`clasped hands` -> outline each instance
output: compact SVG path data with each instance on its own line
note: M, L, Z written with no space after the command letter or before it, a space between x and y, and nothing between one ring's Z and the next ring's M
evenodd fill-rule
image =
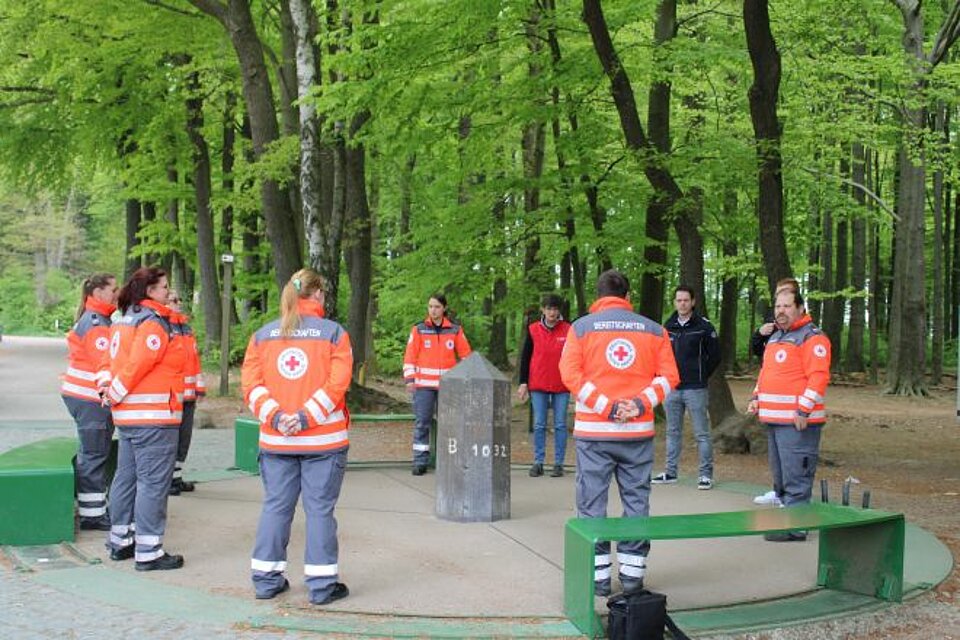
M299 413L281 413L275 421L275 427L283 436L291 436L296 434L304 429Z
M634 399L621 399L613 402L610 411L608 415L611 420L621 423L639 416L643 414L644 410L642 403L638 400Z

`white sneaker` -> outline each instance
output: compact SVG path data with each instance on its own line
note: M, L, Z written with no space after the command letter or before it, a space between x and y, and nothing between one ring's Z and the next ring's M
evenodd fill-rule
M781 500L774 491L769 491L764 494L757 496L753 499L754 503L759 505L782 506Z

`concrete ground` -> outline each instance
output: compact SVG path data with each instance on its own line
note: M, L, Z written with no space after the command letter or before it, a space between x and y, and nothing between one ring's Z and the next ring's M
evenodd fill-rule
M511 519L491 523L455 524L434 517L435 476L412 477L406 467L367 465L349 468L338 507L341 579L350 586L352 596L322 610L308 605L302 581L303 519L298 512L289 548L291 591L270 602L255 602L249 580L249 561L262 493L259 478L225 470L233 464L232 431L202 430L196 432L185 476L201 480L195 493L170 498L166 548L187 558L182 571L135 573L132 562L111 562L103 547L104 533L79 531L75 544L38 548L5 548L6 562L0 563L0 637L130 637L131 633L150 638L215 637L269 638L288 628L283 637L314 637L318 634L460 637L577 635L562 613L563 524L573 513L573 476L528 478L525 468L515 467L511 477ZM762 603L815 589L817 546L815 536L803 544L776 545L755 537L655 542L649 559L648 587L669 594L669 609L695 612L750 602ZM57 391L65 350L62 341L5 337L0 349L0 387L6 391L0 406L0 451L38 439L74 433ZM700 491L688 484L655 487L651 498L653 514L694 513L751 509L751 487L722 482L713 491ZM927 581L908 551L908 584ZM936 543L915 529L910 535L936 551ZM610 514L620 513L616 491L611 492Z

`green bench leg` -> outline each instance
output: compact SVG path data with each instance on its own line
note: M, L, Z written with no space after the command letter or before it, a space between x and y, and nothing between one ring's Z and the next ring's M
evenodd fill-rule
M898 602L902 600L905 539L905 522L902 516L900 518L872 524L829 529L820 531L818 585L832 589L858 593L884 600Z
M583 633L591 638L603 637L602 623L594 608L593 578L594 572L594 552L595 542L572 530L569 522L566 527L564 542L564 611L567 618Z

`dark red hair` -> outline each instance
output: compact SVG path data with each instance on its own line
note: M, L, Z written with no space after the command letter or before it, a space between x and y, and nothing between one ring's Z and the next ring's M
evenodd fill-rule
M157 267L143 267L136 270L119 292L118 307L122 313L126 312L128 308L146 298L148 288L158 283L160 279L167 276L165 271Z

